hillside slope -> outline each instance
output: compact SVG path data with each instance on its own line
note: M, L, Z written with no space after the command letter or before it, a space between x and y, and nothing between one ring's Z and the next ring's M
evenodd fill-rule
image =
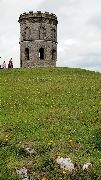
M101 122L101 74L80 69L58 68L37 68L33 69L12 69L0 70L0 97L1 101L0 116L0 164L1 172L0 176L2 180L21 179L16 174L16 168L26 167L29 168L32 180L38 179L38 175L44 171L45 175L48 180L48 169L43 168L45 162L49 159L54 158L57 156L66 157L70 157L72 161L78 164L83 164L87 162L92 162L96 179L101 177L100 171L101 155L101 130L100 126ZM27 147L33 148L35 151L34 157L26 156L24 150ZM55 175L52 174L50 179L59 179L58 175L55 171ZM62 179L67 179L63 175ZM94 177L90 178L94 180Z

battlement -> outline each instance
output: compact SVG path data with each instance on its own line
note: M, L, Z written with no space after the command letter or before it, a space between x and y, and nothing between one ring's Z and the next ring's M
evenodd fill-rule
M34 13L33 11L29 11L28 13L24 12L24 13L20 15L18 22L20 23L23 19L30 19L28 18L32 19L30 18L35 19L39 18L38 19L40 18L47 19L55 20L57 23L58 25L57 16L55 14L51 13L51 14L48 12L43 13L40 11L38 11Z

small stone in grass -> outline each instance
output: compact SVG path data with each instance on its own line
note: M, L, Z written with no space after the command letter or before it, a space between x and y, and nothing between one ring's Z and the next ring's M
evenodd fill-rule
M28 180L29 178L27 173L27 169L24 167L18 170L17 168L16 173L21 176L22 180Z
M56 159L56 161L60 166L62 168L71 172L74 170L74 165L71 161L70 158L66 158L60 157Z
M92 167L92 164L91 163L88 163L84 164L82 168L83 170L87 170Z
M26 154L31 155L29 156L34 155L36 154L36 153L34 149L30 148L26 147L28 148L25 148L25 150Z

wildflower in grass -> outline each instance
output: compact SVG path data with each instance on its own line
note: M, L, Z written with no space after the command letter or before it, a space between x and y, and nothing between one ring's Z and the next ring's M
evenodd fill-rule
M45 180L47 179L43 176L41 180Z
M52 145L53 143L52 139L51 141L48 142L48 145Z
M59 157L58 155L56 158L56 161L61 159L60 155Z
M63 174L66 174L67 173L66 170L63 170Z
M5 140L8 141L8 135L4 136L6 137Z
M62 177L59 177L59 180L62 180Z

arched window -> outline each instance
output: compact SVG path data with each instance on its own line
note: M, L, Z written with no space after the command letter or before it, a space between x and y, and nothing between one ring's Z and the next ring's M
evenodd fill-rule
M54 48L52 51L52 60L55 60L56 58L56 50Z
M39 50L39 57L40 59L44 59L44 49L41 47Z
M25 56L26 60L29 60L29 48L25 48Z

